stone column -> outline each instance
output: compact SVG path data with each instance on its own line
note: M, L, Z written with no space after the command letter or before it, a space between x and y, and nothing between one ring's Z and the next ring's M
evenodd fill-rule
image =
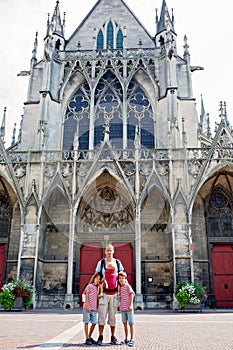
M139 205L136 206L135 221L135 252L136 272L136 288L135 305L135 309L143 309L144 306L143 301L143 297L141 293L141 217L140 213L141 209Z
M73 274L73 266L74 246L74 220L75 220L74 216L74 212L73 208L70 208L70 214L69 233L69 243L68 262L67 282L67 292L65 296L64 307L66 309L73 309L73 296L72 292Z
M135 309L143 309L143 297L141 293L141 207L139 199L140 195L140 184L139 165L140 151L139 153L140 138L139 133L136 131L138 130L136 127L135 136L135 161L136 159L135 167L135 193L136 199L135 222L135 250L136 272L136 288L135 305Z

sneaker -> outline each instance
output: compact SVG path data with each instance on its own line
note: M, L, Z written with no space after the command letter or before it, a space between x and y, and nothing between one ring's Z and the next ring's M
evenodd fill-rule
M128 345L129 344L129 340L127 339L126 339L119 344L124 345Z
M90 339L92 344L97 344L97 342L92 338L88 338Z
M92 345L92 343L91 338L87 338L85 344L88 345Z
M119 345L119 343L116 337L115 336L111 336L111 344L115 345Z
M97 345L101 346L103 343L103 335L101 335L98 337L97 344Z
M135 343L134 340L130 340L128 344L128 346L133 347Z

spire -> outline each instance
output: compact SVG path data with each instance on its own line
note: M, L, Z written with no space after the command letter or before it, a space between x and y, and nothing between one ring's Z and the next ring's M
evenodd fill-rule
M46 37L50 35L51 33L50 17L50 13L48 13L47 24L47 26Z
M65 28L66 20L65 22L66 12L64 12L63 15L63 25L62 23L63 27L63 35L65 35Z
M205 111L203 99L203 97L201 94L201 107L200 124L200 130L201 134L203 134L207 135L208 133L208 126L207 115Z
M55 8L51 21L52 31L53 33L58 35L62 37L64 37L63 26L61 19L59 5L59 1L56 1L56 5ZM64 21L63 22L64 24Z
M6 116L6 112L7 108L5 107L4 106L3 119L2 117L2 122L0 130L0 135L3 141L4 141L5 135L5 126Z
M16 131L16 123L14 123L14 127L13 132L11 145L12 147L15 143L15 139Z
M21 115L21 119L19 129L18 138L18 142L21 142L22 130L23 116L24 115Z
M212 137L211 130L210 122L209 113L207 113L207 134L208 138L211 138Z
M201 93L201 117L205 115L205 110L204 106L203 97Z
M184 44L183 49L184 47L184 53L183 57L189 64L190 62L190 55L188 41L186 34L184 37Z
M163 0L162 5L162 7L159 21L157 23L157 19L156 17L157 29L157 34L165 30L171 30L174 32L175 32L174 27L174 21L173 10L172 13L172 19L170 16L166 2L166 0Z
M224 103L222 100L220 103L219 113L220 111L219 117L222 119L220 120L224 122L228 125L229 124L227 118L226 104L225 100Z
M37 63L37 59L36 54L37 56L38 39L38 32L36 32L36 34L34 44L34 49L33 47L31 62L32 66L33 66Z

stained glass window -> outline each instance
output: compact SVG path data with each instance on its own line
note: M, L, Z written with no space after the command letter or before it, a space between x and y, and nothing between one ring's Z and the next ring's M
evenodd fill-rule
M108 49L112 49L114 48L113 45L114 32L113 31L113 25L111 21L108 23L107 30L107 47Z
M116 48L118 49L122 49L123 47L123 34L121 29L119 29L117 33L116 44Z
M97 37L97 50L102 50L104 46L104 38L102 30L99 30Z
M227 237L232 236L233 228L231 204L226 195L220 191L216 191L212 193L210 199L208 209L207 221L208 235L211 237Z
M90 107L90 90L88 84L84 83L73 95L70 100L67 107L65 117L64 125L63 148L65 150L70 150L74 148L75 133L77 133L78 137L75 148L84 150L89 148L89 125L90 119L89 121Z
M152 107L150 102L144 91L139 87L137 83L131 82L129 85L127 97L128 108L127 115L127 132L128 146L129 148L134 147L135 129L136 125L138 125L139 129L140 143L142 148L154 148L154 123Z
M122 148L123 131L122 122L122 106L123 94L121 85L115 75L109 70L103 76L100 80L97 86L95 94L95 119L94 144L95 146L99 144L103 139L103 133L105 121L105 117L108 120L110 128L110 139L115 147Z

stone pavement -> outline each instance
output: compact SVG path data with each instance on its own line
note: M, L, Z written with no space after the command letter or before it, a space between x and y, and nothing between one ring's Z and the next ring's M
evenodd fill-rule
M187 313L150 310L151 311L135 311L135 317L136 343L134 349L149 350L233 350L233 310L223 311L215 310L205 311L201 313ZM37 310L33 311L11 312L0 311L0 350L57 350L62 349L70 350L92 348L98 350L102 349L121 350L129 349L127 345L114 346L109 344L110 339L109 328L107 325L104 332L104 343L102 347L96 345L88 346L84 345L85 338L84 338L82 318L82 310L68 311L62 311ZM117 337L120 341L124 339L123 328L120 313L117 316ZM93 338L97 338L98 332L96 327Z

